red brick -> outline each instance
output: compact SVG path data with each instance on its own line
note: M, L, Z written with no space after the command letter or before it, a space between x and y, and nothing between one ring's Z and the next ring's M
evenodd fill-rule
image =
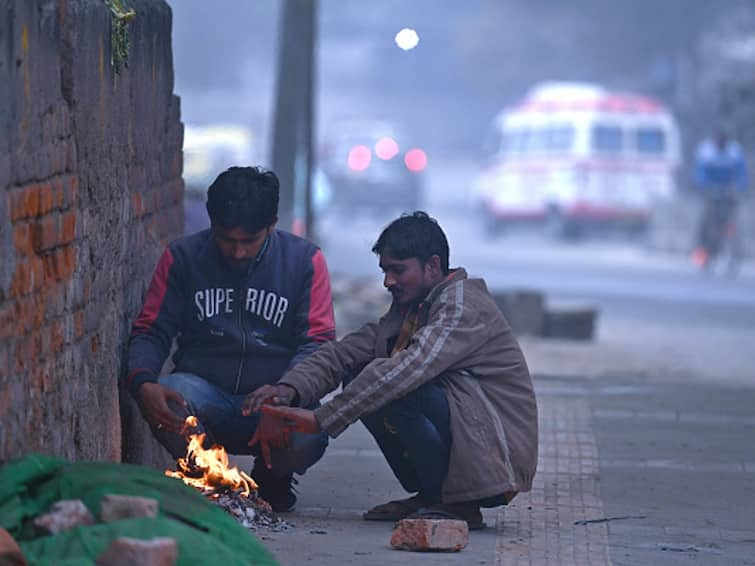
M70 212L63 215L61 231L59 239L59 244L67 244L74 240L77 218L76 212Z
M59 176L52 180L52 189L54 197L55 207L58 208L63 208L65 199L64 177Z
M458 551L466 547L468 540L468 526L466 522L461 520L437 519L403 519L397 524L392 533L390 543L393 547L401 550L424 551Z
M31 238L34 251L38 254L56 247L59 243L60 218L59 215L52 215L41 218L36 222L31 225Z
M159 504L157 499L150 498L112 494L104 494L100 501L100 521L107 523L131 518L142 517L156 517L158 512Z
M43 257L45 275L48 279L57 281L69 279L76 267L75 247L71 246L66 247L57 249Z
M55 534L83 525L89 525L94 524L95 519L81 500L60 500L52 505L49 512L34 519L33 524L41 532L49 534Z
M0 340L13 336L17 330L18 326L18 322L16 319L15 309L9 305L3 305L0 309ZM4 348L0 348L0 350L4 350Z
M146 540L124 537L120 537L113 541L110 546L96 559L97 566L124 566L136 564L144 566L171 566L176 563L178 552L176 541L170 538L157 538Z
M63 331L63 327L61 319L56 319L52 321L50 329L50 346L53 354L59 354L63 350L65 343L65 339Z
M21 339L16 342L14 349L14 373L19 374L24 373L30 365L30 342L26 340Z
M44 358L44 353L43 351L41 329L38 328L24 338L29 344L29 360L36 364L40 359Z
M55 197L52 185L49 181L38 186L39 202L38 215L44 215L55 209Z
M78 176L74 175L70 177L69 184L71 203L77 202L77 198L79 186L79 180Z
M94 355L99 350L100 344L100 340L98 335L94 335L91 339L90 346L91 351Z
M27 563L18 545L11 535L4 529L0 528L0 564L10 566L25 566Z
M44 286L44 274L43 261L37 257L32 257L24 261L18 262L11 280L9 298L15 298L27 295Z
M134 214L137 218L142 216L145 212L145 208L144 201L141 194L136 192L131 195L132 206Z
M34 251L32 244L30 227L28 223L22 222L13 226L13 239L14 247L17 253L23 256L26 255L31 255Z

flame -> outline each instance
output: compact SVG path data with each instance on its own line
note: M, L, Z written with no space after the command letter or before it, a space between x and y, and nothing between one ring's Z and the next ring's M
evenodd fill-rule
M220 488L241 489L243 495L248 497L252 491L257 490L257 485L251 477L236 467L230 467L228 456L223 446L214 445L208 449L203 448L205 437L204 433L198 434L188 434L189 443L186 457L177 459L178 471L166 470L164 475L180 479L186 484L205 491L212 491ZM199 425L196 416L188 416L185 422L184 429L185 434Z

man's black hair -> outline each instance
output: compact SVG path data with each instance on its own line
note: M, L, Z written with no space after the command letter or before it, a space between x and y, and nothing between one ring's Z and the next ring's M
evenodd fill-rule
M436 220L423 211L416 211L411 214L407 213L392 222L385 228L372 248L373 253L380 255L384 253L400 260L416 258L423 264L427 262L433 254L439 256L441 269L444 275L449 272L449 246L446 236Z
M279 181L274 172L258 167L231 167L218 176L208 189L206 206L212 225L228 229L241 228L250 233L255 233L273 224L277 219L279 199Z

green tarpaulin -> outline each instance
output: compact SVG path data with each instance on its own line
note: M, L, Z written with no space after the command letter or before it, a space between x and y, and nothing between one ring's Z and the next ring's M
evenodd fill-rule
M223 510L212 504L192 488L155 470L132 465L106 462L85 462L69 463L63 460L40 455L32 455L0 466L0 527L5 528L18 542L30 565L89 565L118 537L125 536L142 539L169 537L178 541L178 565L216 564L233 565L275 565L275 560L257 539ZM38 537L30 524L34 517L45 512L56 501L67 499L81 499L95 517L99 516L101 497L107 494L130 495L153 498L159 501L158 517L131 519L80 527L54 535Z

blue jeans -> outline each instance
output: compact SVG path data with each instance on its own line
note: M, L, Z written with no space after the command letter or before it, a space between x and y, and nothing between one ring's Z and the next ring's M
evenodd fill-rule
M362 419L364 424L376 440L390 467L404 489L409 492L418 492L424 503L428 505L440 502L442 486L447 474L451 442L449 408L445 392L440 386L430 382Z
M183 417L189 414L195 415L200 420L202 432L206 432L209 443L221 444L230 454L249 454L259 456L259 446L249 447L248 443L255 431L260 419L259 413L248 416L242 415L242 405L246 395L235 395L227 393L197 375L186 373L174 373L159 378L159 383L180 393L188 404L188 411L171 403L171 409ZM322 457L328 442L327 434L323 433L313 435L298 433L292 433L290 447L279 449L272 449L272 468L271 473L278 477L284 477L294 472L302 474ZM153 433L174 458L184 457L186 453L187 441L182 435L161 430L153 429Z

